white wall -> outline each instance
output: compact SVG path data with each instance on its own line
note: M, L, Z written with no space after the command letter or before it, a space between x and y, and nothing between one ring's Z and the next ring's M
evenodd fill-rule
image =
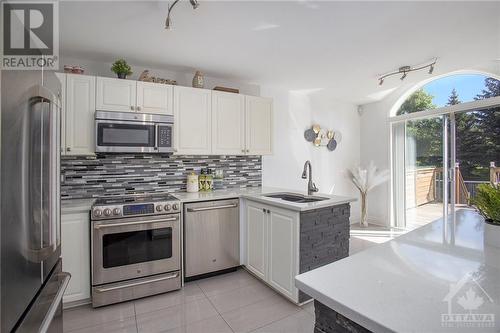
M145 69L149 70L150 75L166 79L176 80L179 86L192 86L192 79L194 75L194 71L192 72L181 71L166 67L161 69L148 67L130 63L133 73L130 78L131 79L136 80ZM64 65L76 65L83 66L87 75L93 75L107 77L116 77L116 75L110 70L113 60L108 63L99 62L91 60L64 55L61 55L60 68L62 72ZM241 89L239 93L256 96L260 96L260 89L258 85L244 83L226 79L206 76L205 79L205 88L212 89L216 86L222 86Z
M267 87L261 87L261 95L274 98L274 115L275 119L274 134L274 155L262 157L263 186L281 187L294 190L307 191L307 181L301 178L304 162L309 159L312 163L313 179L321 193L331 193L337 195L354 196L358 199L358 192L345 176L345 169L359 163L360 155L360 124L357 106L332 100L326 91L288 91L284 89ZM343 137L336 150L332 152L328 151L326 147L315 147L304 139L304 131L316 123L323 127L336 129L340 131ZM351 222L359 220L359 205L356 201L351 207Z

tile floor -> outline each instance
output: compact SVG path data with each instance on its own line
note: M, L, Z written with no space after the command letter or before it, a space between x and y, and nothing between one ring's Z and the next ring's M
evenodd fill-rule
M386 242L398 236L403 234L408 231L399 229L387 227L379 226L371 224L367 227L362 227L357 224L352 224L350 230L350 247L349 254L352 255L356 253L378 244Z
M80 333L85 332L177 332L230 333L234 332L285 333L312 333L314 324L314 309L312 303L299 307L286 300L242 269L235 272L189 283L181 290L133 301L96 309L86 306L65 310L64 315L64 332Z
M149 332L218 333L247 332L270 333L312 333L314 326L314 308L312 302L300 307L293 304L242 269L238 271L210 278L187 283L182 290L142 299L96 309L86 306L65 310L64 315L64 332L80 333L87 332L97 333L102 332ZM353 225L351 228L350 255L382 242L388 241L401 233L400 231L371 225L367 229Z

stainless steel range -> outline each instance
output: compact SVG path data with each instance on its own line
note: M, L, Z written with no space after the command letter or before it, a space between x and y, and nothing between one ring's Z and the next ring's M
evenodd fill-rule
M168 194L157 194L146 196L134 196L100 199L95 202L91 211L92 230L91 234L92 264L92 305L96 307L165 292L181 288L180 231L180 203L178 199Z

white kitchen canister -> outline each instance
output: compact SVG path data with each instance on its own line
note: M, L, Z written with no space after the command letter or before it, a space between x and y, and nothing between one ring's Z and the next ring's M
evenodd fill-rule
M187 176L187 192L198 192L199 190L198 179L198 175L193 172Z

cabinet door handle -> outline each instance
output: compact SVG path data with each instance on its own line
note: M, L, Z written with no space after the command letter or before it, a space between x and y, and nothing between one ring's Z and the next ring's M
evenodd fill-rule
M139 105L137 108L137 111L141 111L141 107Z
M71 151L71 147L68 147L67 146L66 151L70 152Z
M245 153L247 151L244 149L242 149L241 152Z
M264 213L266 213L266 209L264 208L262 209Z
M134 110L134 106L130 106L130 109L133 111Z
M270 210L267 210L267 213L270 214Z

